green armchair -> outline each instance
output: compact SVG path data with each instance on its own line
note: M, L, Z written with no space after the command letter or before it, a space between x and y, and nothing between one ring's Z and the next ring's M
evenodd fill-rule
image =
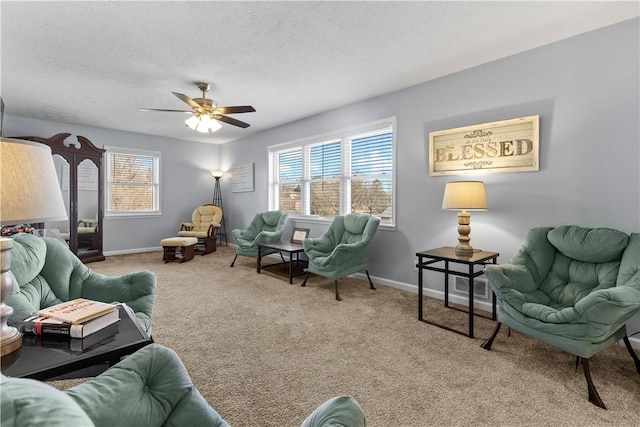
M236 229L232 230L232 235L237 245L236 254L230 266L233 267L238 256L239 255L256 258L258 257L258 243L271 243L280 241L282 233L286 225L288 218L288 214L281 211L268 211L256 214L252 221L246 229ZM276 250L262 249L262 255L266 255L277 252Z
M367 249L379 227L380 219L366 214L350 213L344 216L336 216L323 236L316 238L307 238L302 242L305 253L309 259L308 272L301 286L305 286L311 273L325 277L334 279L336 300L341 301L338 288L338 279L360 271L365 270L371 289L376 289L369 275L367 261Z
M229 427L228 423L210 406L193 384L184 365L175 352L158 344L151 344L130 355L97 377L62 392L45 383L31 379L11 378L0 374L0 424L4 427L40 426L57 427L77 426L88 427L138 427L175 427L190 426ZM365 416L357 401L349 396L337 396L323 403L302 423L301 427L365 427Z
M482 346L489 351L502 324L577 356L576 364L581 361L588 388L589 402L606 409L592 381L589 366L589 359L603 349L623 340L635 363L636 369L640 375L640 361L630 345L624 323L640 311L640 234L636 233L629 235L616 230L604 228L586 228L575 226L563 226L555 228L535 228L529 231L522 246L507 264L486 266L485 272L498 301L498 324L493 334Z
M13 293L6 298L5 303L14 310L10 320L17 323L41 309L66 301L81 297L109 303L115 301L125 303L132 308L141 326L150 336L155 295L156 275L149 271L143 271L116 277L110 277L93 272L86 266L58 239L46 237L42 238L30 234L22 233L10 237L14 240L11 252L11 273L14 277Z
M229 427L227 423L208 404L194 386L183 364L175 352L157 344L151 344L130 355L97 377L63 392L37 380L0 376L1 406L1 426L24 426L45 425L53 427L72 426L123 426L196 426Z

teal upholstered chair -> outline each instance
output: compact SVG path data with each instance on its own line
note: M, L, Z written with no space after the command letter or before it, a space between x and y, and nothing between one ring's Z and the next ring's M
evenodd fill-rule
M11 236L14 240L11 252L11 273L14 277L14 285L12 293L4 302L14 310L10 320L19 322L41 309L66 301L81 297L110 303L115 301L125 303L132 308L140 325L150 335L155 294L156 275L149 271L143 271L116 277L110 277L96 273L86 266L60 241L54 238L36 236L22 233Z
M29 426L44 425L53 427L72 426L102 426L106 427L115 426L201 426L228 427L227 423L208 404L196 389L179 357L171 350L157 344L151 344L130 355L97 377L63 392L37 380L0 377L1 407L1 426Z
M336 300L341 301L338 289L338 279L345 277L356 272L365 271L371 288L376 290L369 275L367 261L367 249L379 227L380 219L366 214L351 213L344 216L336 216L323 236L316 238L308 238L303 240L303 248L309 260L308 273L302 285L304 287L311 273L325 277L334 279Z
M256 258L257 260L258 252L258 243L271 243L280 241L282 233L286 225L288 218L288 214L281 211L266 211L255 215L249 226L245 229L236 229L232 230L232 235L237 245L235 257L230 266L233 267L238 256L239 255ZM275 250L262 249L262 255L266 255L277 252Z
M490 349L502 323L518 331L577 356L576 363L581 361L588 388L589 402L606 409L592 381L589 366L589 359L600 351L622 339L633 358L640 375L640 361L631 347L624 324L640 310L640 233L628 235L620 231L604 228L586 228L575 226L562 226L555 228L535 228L529 231L522 246L507 264L486 266L485 271L499 304L499 322L493 334L482 346L486 349Z
M42 426L55 427L79 426L86 427L139 427L175 427L190 426L229 427L228 423L211 407L194 386L183 364L175 352L157 344L151 344L130 355L97 377L63 392L45 383L30 379L10 378L0 374L0 424L4 427ZM301 427L365 427L365 415L354 398L347 396L338 396L323 403L302 423Z

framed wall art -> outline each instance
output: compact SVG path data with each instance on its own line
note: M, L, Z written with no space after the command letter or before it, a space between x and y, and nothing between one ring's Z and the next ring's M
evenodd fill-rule
M463 175L475 172L494 173L539 171L539 116L536 115L433 132L429 133L429 176Z
M231 184L232 192L250 192L254 191L254 164L252 163L243 165L237 166L231 168Z

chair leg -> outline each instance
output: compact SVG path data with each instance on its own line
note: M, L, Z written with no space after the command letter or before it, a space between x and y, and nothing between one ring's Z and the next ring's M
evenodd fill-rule
M238 255L236 254L230 266L230 267L234 267L234 264L236 260Z
M496 337L501 327L501 323L497 321L497 325L491 336L481 345L482 348L486 350L490 350L494 340Z
M280 256L281 256L282 262L285 262L285 260L283 256L282 252L279 252Z
M640 360L634 351L632 347L628 337L626 335L624 338L624 342L626 347L634 361L636 368L637 373L640 374Z
M342 301L341 300L338 290L338 280L336 279L334 280L335 286L336 300L338 301Z
M376 289L370 277L368 270L365 270L370 286L371 289L376 290Z
M593 383L590 372L589 365L589 358L581 358L584 373L588 388L588 401L597 406L606 410L607 409L605 405L601 399Z
M307 281L310 275L310 272L307 272L307 274L302 284L300 285L304 287L305 286L306 286Z

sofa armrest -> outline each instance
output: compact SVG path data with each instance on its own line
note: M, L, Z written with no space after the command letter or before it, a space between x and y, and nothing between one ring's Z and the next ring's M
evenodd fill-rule
M92 380L71 388L65 391L85 412L97 426L114 426L118 425L141 426L199 426L230 427L214 409L213 410L195 388L182 362L174 351L157 344L152 344L137 351Z

